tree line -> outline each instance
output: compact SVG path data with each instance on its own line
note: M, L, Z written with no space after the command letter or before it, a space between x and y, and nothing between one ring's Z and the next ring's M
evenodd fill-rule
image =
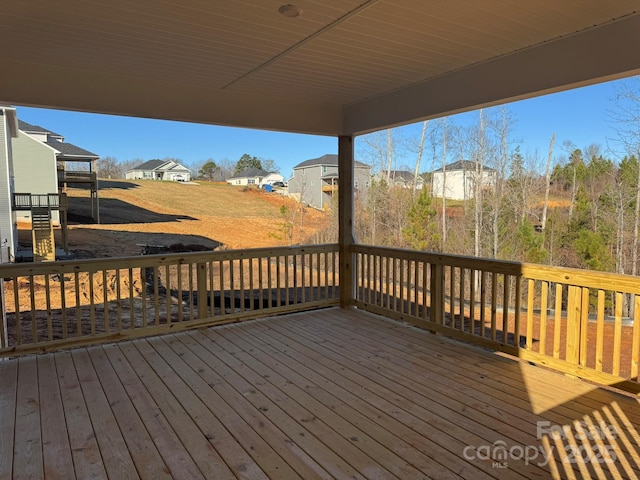
M638 240L640 225L640 112L640 81L633 79L622 87L612 101L611 125L614 132L607 149L595 143L579 148L568 141L556 145L556 133L550 132L548 152L524 152L512 133L515 121L506 107L480 110L474 122L465 126L455 125L449 117L424 123L415 138L403 138L397 128L358 138L357 152L377 173L366 198L357 198L354 226L358 242L423 250L638 275ZM470 160L476 166L470 199L454 201L432 192L428 186L421 190L393 187L388 175L392 167L418 173L421 164L430 163L433 171L457 160ZM332 227L316 236L316 241L334 241L337 236L337 224L334 220ZM483 179L482 169L491 169L494 173L491 183ZM398 167L398 158L415 158L415 163Z
M232 161L226 158L221 160L216 161L212 158L189 164L178 158L172 158L168 157L161 159L164 161L174 161L188 168L192 173L192 178L214 181L223 181L246 170L253 168L261 169L277 173L280 169L274 160L270 159L262 159L245 153L236 161ZM97 173L100 178L111 179L124 179L127 172L144 163L148 160L138 158L120 161L114 157L108 156L97 160ZM83 167L87 168L86 163Z

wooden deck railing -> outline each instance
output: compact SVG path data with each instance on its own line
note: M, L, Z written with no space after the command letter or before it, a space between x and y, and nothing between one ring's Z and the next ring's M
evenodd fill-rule
M603 384L613 384L636 393L640 392L638 380L640 341L640 279L630 276L502 261L358 245L353 247L356 258L356 282L355 305L361 308L504 352Z
M0 324L0 356L51 350L68 346L142 336L281 313L338 304L338 245L311 246L146 256L66 262L0 265L1 299L5 319Z

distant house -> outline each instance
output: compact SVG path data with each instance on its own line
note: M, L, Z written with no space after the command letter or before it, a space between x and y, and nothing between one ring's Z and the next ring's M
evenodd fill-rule
M476 161L460 160L432 172L432 195L435 197L443 197L447 199L458 200L467 200L473 198L477 188L486 189L493 189L495 185L495 180L496 170L489 167L484 166L481 173Z
M406 170L391 170L389 177L389 185L401 188L413 188L414 182L414 173ZM376 182L387 181L387 171L381 171L375 175ZM424 177L418 176L416 183L416 189L422 189L424 185Z
M126 179L136 180L136 179L159 180L185 182L191 181L191 171L184 166L172 160L162 160L154 159L146 162L131 169L126 172Z
M288 194L303 204L326 210L331 208L338 191L338 155L328 154L321 157L304 161L293 168L293 176L289 181ZM354 165L354 187L356 195L364 195L370 186L371 175L369 165L355 160Z
M12 143L19 134L16 110L9 107L0 106L0 164L3 168L0 168L0 262L5 263L13 260L17 246L17 222L13 208L14 178L14 161Z
M283 182L283 176L276 172L268 172L261 169L251 168L231 177L227 178L226 182L232 185L250 186L254 185L260 188L267 184L271 184L275 182Z

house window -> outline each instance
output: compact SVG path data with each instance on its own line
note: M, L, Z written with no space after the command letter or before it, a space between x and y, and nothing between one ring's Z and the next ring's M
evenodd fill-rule
M365 188L369 188L370 184L369 180L368 182L367 180L365 183Z
M255 179L248 179L248 184L255 184Z
M325 174L327 173L327 166L324 166L323 164L322 169L322 173Z
M358 180L355 180L355 188L358 189L359 185Z

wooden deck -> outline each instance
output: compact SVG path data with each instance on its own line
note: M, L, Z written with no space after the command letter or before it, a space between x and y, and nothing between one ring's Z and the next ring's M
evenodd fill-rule
M353 478L443 479L450 478L640 478L640 406L636 399L598 388L584 382L356 310L326 309L237 324L51 354L0 361L0 478L108 478L181 479L272 478L276 479Z

